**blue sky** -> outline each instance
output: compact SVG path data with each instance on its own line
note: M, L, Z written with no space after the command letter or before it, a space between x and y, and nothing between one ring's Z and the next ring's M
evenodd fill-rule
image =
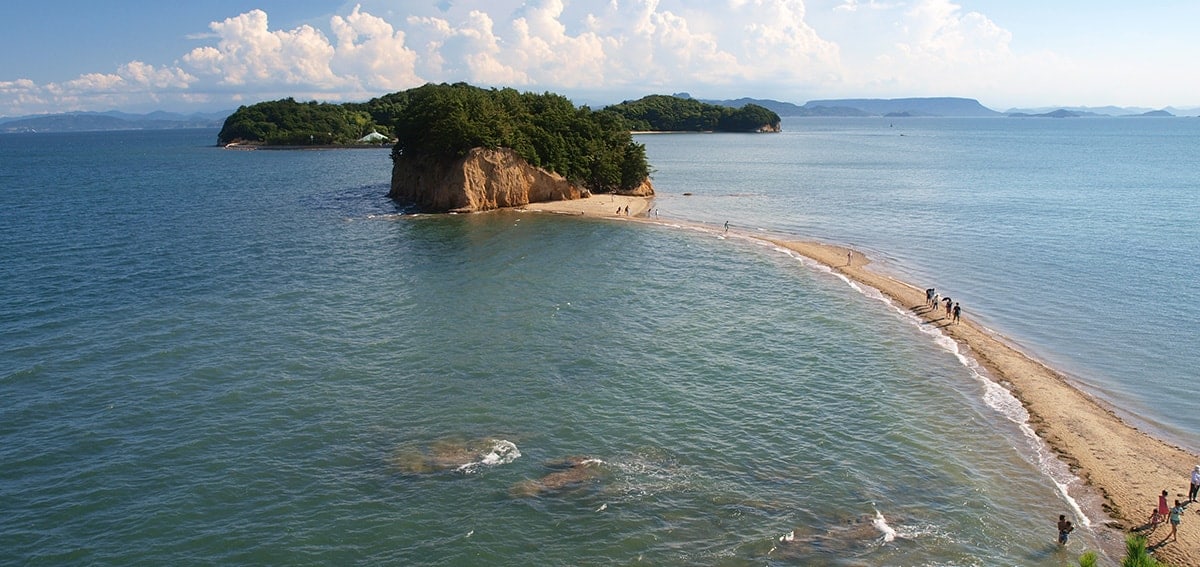
M1149 2L978 0L366 0L351 2L304 0L212 0L200 2L41 0L34 2L6 2L0 33L0 116L83 110L219 110L288 96L329 101L361 100L430 82L457 82L563 93L577 102L599 105L650 94L686 91L703 98L759 97L802 103L810 99L853 97L961 96L976 98L991 108L1114 105L1154 108L1200 106L1200 43L1194 30L1200 19L1200 1L1160 0Z

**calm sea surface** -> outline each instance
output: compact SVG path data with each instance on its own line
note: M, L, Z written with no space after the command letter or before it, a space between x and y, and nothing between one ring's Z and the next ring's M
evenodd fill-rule
M388 150L244 152L213 149L216 131L0 135L0 563L30 565L291 564L502 565L1070 565L1082 551L1112 544L1095 502L1028 431L1020 405L979 375L954 346L878 297L768 245L717 230L728 219L737 234L789 235L851 244L875 258L879 268L951 295L980 320L1159 433L1193 449L1200 422L1192 401L1198 328L1200 119L787 120L781 135L644 135L658 191L660 226L518 213L446 216L404 215L387 198ZM1064 512L1084 525L1064 550L1054 543L1054 520ZM707 223L711 230L671 226L674 220Z

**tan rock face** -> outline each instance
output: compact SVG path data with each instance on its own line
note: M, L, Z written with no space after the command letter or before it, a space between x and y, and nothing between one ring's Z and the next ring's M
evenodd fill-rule
M474 148L463 158L450 162L425 158L401 157L394 161L390 197L399 201L415 203L423 209L441 212L470 212L520 206L537 202L577 199L587 195L586 190L572 184L560 175L532 166L510 149Z

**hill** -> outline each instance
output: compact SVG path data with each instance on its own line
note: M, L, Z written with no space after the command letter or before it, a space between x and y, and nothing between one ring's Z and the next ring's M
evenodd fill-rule
M746 104L740 107L725 106L705 103L695 99L664 95L650 95L637 100L628 101L606 107L605 111L616 113L624 118L630 130L639 131L706 131L729 132L779 132L781 118L777 113L756 104Z
M802 107L807 109L826 108L845 108L858 110L868 115L885 116L931 116L954 117L981 117L1000 116L1001 113L985 107L975 99L951 97L932 97L930 98L867 99L834 99L809 101Z
M947 97L925 98L877 99L835 99L813 100L801 105L769 99L743 98L736 99L713 100L705 99L694 99L708 104L737 108L752 104L768 109L783 117L858 117L879 116L902 117L931 116L1000 116L999 112L986 108L974 99ZM690 93L675 93L678 98L691 99Z
M227 113L199 113L186 115L159 111L147 114L132 114L114 111L100 113L92 112L64 113L0 119L0 132L66 132L99 131L198 128L219 128Z
M648 185L649 169L643 146L634 142L623 118L616 113L575 107L569 99L557 94L520 93L513 89L484 89L461 83L450 85L425 85L368 102L378 120L390 114L390 124L398 141L392 151L393 179L390 196L399 201L412 202L428 210L483 209L518 205L536 198L568 198L586 193L652 191Z
M871 116L871 114L858 109L841 106L816 106L810 107L797 105L793 103L767 99L757 99L744 97L737 99L715 100L697 99L704 103L737 108L752 104L768 109L784 117L799 116L803 117L824 116ZM688 98L687 92L674 95Z

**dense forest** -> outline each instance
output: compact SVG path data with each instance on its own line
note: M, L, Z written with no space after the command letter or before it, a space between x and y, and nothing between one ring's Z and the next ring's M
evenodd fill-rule
M240 108L227 118L218 136L218 144L223 145L237 141L261 143L271 145L315 145L350 144L373 131L388 135L390 130L367 109L369 104L336 104L312 102L300 103L291 98L264 102Z
M273 145L349 145L374 131L396 140L392 159L423 156L454 158L462 156L473 147L511 148L529 163L560 174L596 193L630 189L640 184L650 173L643 146L634 142L630 130L755 131L779 125L779 115L753 103L740 108L724 107L678 97L655 95L593 111L588 106L576 107L569 99L553 93L522 93L512 89L485 89L462 83L430 84L372 99L368 102L338 104L296 101L290 98L241 107L227 119L217 138L220 145L237 141Z
M778 129L781 119L777 113L758 105L748 104L738 108L708 104L694 99L663 95L650 95L635 101L627 101L605 108L621 115L627 122L629 129L636 131L700 131L755 132L767 129Z
M400 109L393 123L397 142L393 150L394 158L413 155L457 157L476 147L511 148L529 163L557 173L595 192L632 189L642 183L649 173L644 147L634 142L622 119L618 115L604 111L595 112L586 107L577 107L567 98L554 94L520 93L513 89L484 89L460 83L452 85L427 85L386 97Z

